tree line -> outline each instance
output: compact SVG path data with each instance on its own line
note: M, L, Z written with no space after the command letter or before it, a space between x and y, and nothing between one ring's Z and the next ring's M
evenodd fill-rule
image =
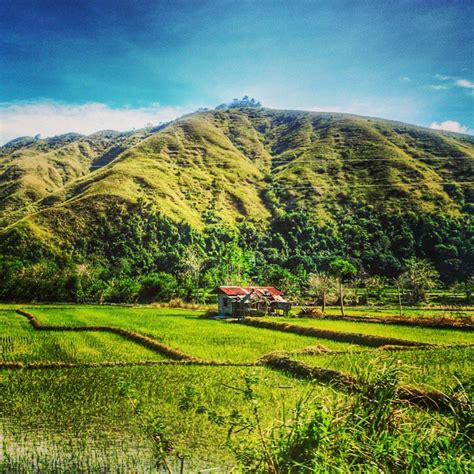
M322 306L329 297L341 304L340 295L348 282L351 287L365 288L367 295L389 285L399 290L405 301L415 304L422 300L426 292L435 287L452 287L470 297L472 287L473 249L472 215L457 219L441 216L420 216L407 214L379 215L367 208L356 206L349 212L339 213L335 210L333 224L322 224L314 221L308 214L300 212L282 212L272 219L266 228L258 222L243 220L233 227L223 224L216 212L210 210L204 215L205 231L197 231L185 223L176 223L165 217L149 203L141 201L131 210L124 207L112 207L107 215L100 216L90 233L76 236L59 249L49 249L34 243L20 227L0 243L0 299L23 301L132 302L169 301L172 297L190 301L208 301L212 290L219 285L275 285L293 299L320 299L323 292ZM351 300L350 290L345 299Z

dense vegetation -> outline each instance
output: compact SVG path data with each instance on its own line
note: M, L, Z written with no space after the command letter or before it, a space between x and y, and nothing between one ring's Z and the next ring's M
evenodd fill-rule
M0 298L13 300L102 301L153 301L174 298L204 300L211 289L218 284L276 284L294 297L307 290L309 273L328 272L334 259L343 258L355 267L359 281L375 275L394 280L407 270L407 262L414 258L431 262L445 285L469 281L474 267L474 233L472 197L473 140L466 136L444 134L398 123L345 115L267 110L247 98L213 111L198 112L165 126L127 134L102 132L86 138L72 134L47 140L18 140L0 149L0 206L4 228L0 232Z

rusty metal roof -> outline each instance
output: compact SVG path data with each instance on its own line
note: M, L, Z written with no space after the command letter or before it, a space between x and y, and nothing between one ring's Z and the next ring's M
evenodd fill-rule
M247 295L249 293L244 288L235 286L222 286L217 288L217 291L219 291L226 294L226 295L231 296Z
M262 296L283 296L283 293L274 287L269 286L267 287L262 286L250 287L226 286L221 286L216 289L216 292L221 292L229 296L243 296L254 292Z

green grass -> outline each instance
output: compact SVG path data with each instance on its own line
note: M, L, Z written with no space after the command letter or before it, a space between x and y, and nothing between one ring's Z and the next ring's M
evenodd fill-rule
M347 354L296 355L292 357L312 365L332 369L348 373L357 374L367 369L368 365L375 364L382 365L394 362L401 367L401 381L406 384L422 386L427 389L434 388L445 391L461 383L465 384L473 380L474 370L472 362L474 358L474 347L457 348L424 350L386 351L370 351Z
M97 473L99 464L123 471L126 463L136 472L144 472L146 463L151 460L151 445L143 433L142 428L126 398L120 395L119 386L125 382L134 386L145 409L165 422L167 434L176 451L186 456L187 473L191 465L202 468L220 467L234 463L225 447L227 427L214 423L200 407L211 409L218 415L227 415L234 406L249 416L250 410L243 401L241 392L228 387L242 388L244 376L255 376L258 380L256 390L264 418L264 426L268 426L284 407L291 408L309 382L296 380L262 367L253 368L181 366L69 369L0 372L0 434L6 437L7 442L4 448L20 465L30 465L36 459L50 467L44 471L50 472L52 464L56 462L62 470L76 463L94 467L89 470ZM342 397L323 387L315 387L315 392L322 402ZM5 459L0 454L0 472Z
M200 312L180 309L156 308L139 308L84 306L39 307L27 306L27 310L32 312L43 324L71 326L76 325L107 325L129 329L151 336L165 344L195 357L220 361L245 362L252 362L267 353L277 350L294 350L321 344L333 350L361 349L361 346L305 336L249 327L233 323L199 318Z
M454 307L450 308L446 306L433 307L425 306L415 307L417 306L403 307L403 316L410 317L430 318L457 317L462 313L471 314L473 310L473 306L464 306L457 308ZM389 317L399 317L399 309L394 305L390 306L350 306L345 308L345 312L347 316L373 316L378 318ZM326 314L334 316L340 316L340 306L330 306L326 308Z
M125 340L118 335L96 332L64 333L35 331L26 319L13 311L0 309L0 361L28 363L41 362L87 363L112 362L123 362L156 361L165 359L159 354L138 344Z
M284 323L288 323L328 330L354 333L367 334L377 336L391 337L413 341L435 344L470 344L474 343L474 333L465 331L449 329L440 329L394 325L346 321L313 319L309 318L279 318L275 320Z
M259 424L268 442L271 428L284 436L280 423L299 413L294 408L301 396L312 388L312 403L307 414L317 413L331 443L321 445L321 450L332 460L341 440L331 426L337 426L343 409L350 421L354 396L264 367L162 365L151 367L144 366L25 370L0 370L0 472L102 471L106 470L147 472L153 470L154 447L149 432L151 419L160 431L160 439L168 440L173 446L167 460L178 473L180 464L175 454L185 457L185 473L214 468L218 471L229 471L237 467L236 452L226 447L227 432L234 421L240 427L255 419L254 408L258 410ZM474 346L424 350L384 351L316 338L201 318L202 312L182 309L83 305L22 305L23 309L33 314L45 325L80 326L112 326L138 331L193 356L223 361L252 362L262 355L274 351L293 351L320 344L332 349L354 349L347 353L329 353L316 355L294 354L290 356L309 364L354 374L358 380L384 373L383 366L395 365L400 368L401 383L448 392L461 381L467 385L474 375L471 362L474 354ZM85 363L89 362L159 360L158 354L112 334L34 331L26 318L16 313L13 305L1 305L0 311L0 354L4 360L30 362L48 361ZM456 427L452 418L424 413L416 409L395 405L391 408L402 431L393 431L391 440L382 439L367 443L380 466L399 449L407 450L419 436L424 436L444 466L450 449L459 457L463 450L454 450ZM470 342L473 336L465 332L364 323L277 318L279 322L308 325L335 330L454 344ZM236 446L250 446L256 456L261 442L257 430L244 430L232 437ZM360 444L348 420L347 435L353 449ZM245 380L253 379L252 397L248 397ZM272 445L275 452L291 440L282 437L282 444ZM367 414L376 411L377 401L366 407ZM350 460L342 450L338 463ZM442 436L446 437L446 446L436 442ZM334 416L333 422L325 425L324 418ZM419 465L431 465L425 460L418 460ZM417 447L417 457L426 448ZM241 467L251 466L246 460Z
M226 446L227 434L233 420L240 426L253 419L257 408L265 438L282 421L295 415L294 405L311 387L314 404L308 409L339 416L339 407L346 411L352 398L329 388L264 367L237 367L165 365L152 367L116 367L20 370L0 370L0 463L0 472L50 472L56 469L69 472L128 471L146 472L153 469L153 446L149 431L150 421L160 428L161 438L171 441L173 448L167 459L179 473L178 453L185 457L185 473L207 468L217 468L216 472L229 471L237 465L235 453ZM401 368L401 383L448 391L460 381L465 382L474 376L471 364L474 348L470 347L423 350L389 351L372 350L344 343L200 318L200 311L164 308L79 305L23 305L24 309L35 315L44 325L99 325L121 327L150 335L170 346L197 357L238 362L254 362L260 355L277 350L290 351L320 344L332 349L357 349L346 354L292 355L306 363L354 374L364 380L368 373L377 374L394 361ZM18 315L10 305L1 305L0 310L0 342L4 360L76 362L159 360L160 356L136 344L113 335L93 332L35 332L26 318ZM455 430L449 417L428 415L406 406L403 411L403 432L396 434L393 443L407 447L420 433L436 440L439 436L452 436ZM410 332L415 339L445 339L451 333L457 343L460 332L358 323L287 319L294 324L328 323L330 329L358 332L384 330L380 334L403 338ZM259 448L258 430L251 432L245 430L233 437L235 442ZM246 398L245 378L255 382L253 395ZM330 457L333 447L325 445L326 454ZM437 426L427 433L424 428L433 424ZM388 441L382 449L391 449ZM417 430L410 433L411 423ZM443 444L436 453L443 453ZM461 333L465 339L470 333Z

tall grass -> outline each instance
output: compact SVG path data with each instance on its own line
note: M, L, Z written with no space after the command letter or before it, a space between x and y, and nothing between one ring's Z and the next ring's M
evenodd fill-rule
M381 367L368 366L359 382L362 390L328 405L316 394L309 390L298 400L293 409L286 411L268 430L261 426L260 419L261 407L252 384L247 380L241 392L243 401L252 404L252 414L249 418L234 412L226 418L232 432L228 444L245 472L285 473L322 472L469 472L472 467L471 459L473 406L472 395L464 391L465 403L461 409L454 409L451 418L442 418L419 412L412 408L403 408L397 397L399 385L399 368L394 364ZM258 439L246 437L243 433L255 433Z
M474 378L474 368L472 362L474 358L474 347L457 348L425 350L368 351L348 354L328 354L323 353L314 355L301 353L291 356L308 364L349 373L356 374L368 364L374 364L377 360L380 364L394 362L404 368L399 375L402 383L420 385L426 389L437 389L444 390L457 384L457 380L466 381Z

